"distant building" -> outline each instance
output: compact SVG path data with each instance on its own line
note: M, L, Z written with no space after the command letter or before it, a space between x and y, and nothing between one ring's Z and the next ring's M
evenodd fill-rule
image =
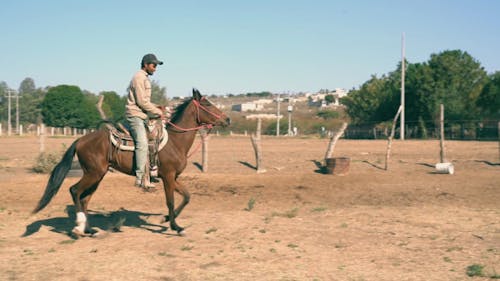
M325 93L305 94L308 98L308 102L309 106L325 107L332 106L340 106L340 98L347 96L348 92L344 89L340 88L336 88L335 90ZM326 96L331 94L334 98L334 102L330 103L329 103L325 100L325 96Z
M251 111L258 111L263 109L265 105L252 102L248 102L246 103L236 104L232 106L232 111L244 112Z
M253 103L262 105L269 104L273 103L273 99L258 99L260 100L253 101Z

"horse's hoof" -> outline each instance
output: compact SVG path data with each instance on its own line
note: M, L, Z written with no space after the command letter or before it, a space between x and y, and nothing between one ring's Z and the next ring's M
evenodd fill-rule
M184 229L183 229L179 231L178 230L178 235L183 237L186 236L186 233Z
M94 238L99 238L97 239L105 238L109 233L107 231L97 230L91 234L91 237Z
M77 238L83 237L87 237L91 236L91 234L83 232L79 229L76 227L72 229L71 234Z

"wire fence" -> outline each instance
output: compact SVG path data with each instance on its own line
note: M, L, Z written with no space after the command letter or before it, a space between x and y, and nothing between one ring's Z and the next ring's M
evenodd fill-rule
M492 141L499 140L500 122L476 123L468 121L463 122L445 122L444 127L444 135L445 139L454 140L473 140ZM387 139L390 133L390 129L389 126L383 128L366 125L361 125L359 126L349 126L344 135L344 138L353 139ZM415 124L416 125L410 124L405 126L405 139L438 139L440 136L440 131L439 127L435 128L424 128ZM395 131L395 138L400 138L400 128L398 127Z
M445 139L454 140L469 140L492 141L500 140L500 121L492 121L485 123L472 121L454 122L445 122L444 127L444 133ZM344 133L343 138L348 139L387 139L390 134L390 124L382 125L371 124L355 125L350 124ZM40 125L34 125L18 128L11 128L11 135L34 135L39 136L44 130L44 135L49 136L80 136L96 130L91 128L87 129L43 127ZM410 122L405 127L405 139L438 139L440 135L439 127L426 128ZM292 136L309 136L330 137L335 134L337 128L329 128L321 127L315 130L302 130L298 128L292 131ZM225 135L229 136L236 135L250 136L255 131L228 127L226 128L213 128L212 133L218 135ZM0 124L0 136L8 136L7 128L6 124ZM400 128L396 127L395 138L400 138ZM288 130L285 129L280 131L281 136L288 135ZM276 131L272 133L267 135L276 135Z

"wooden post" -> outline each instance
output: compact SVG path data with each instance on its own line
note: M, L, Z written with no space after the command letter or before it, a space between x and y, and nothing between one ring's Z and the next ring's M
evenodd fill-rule
M499 164L500 162L500 120L498 123L498 134L499 148Z
M255 152L256 162L256 167L257 173L263 173L267 171L262 167L262 162L261 141L261 127L262 122L261 118L257 118L257 124L256 133L251 135L251 141Z
M391 132L388 138L388 143L386 151L385 164L385 170L388 170L388 164L390 156L391 147L392 145L392 141L394 137L395 132L395 128L397 120L402 111L402 106L400 106L393 120L391 131Z
M444 163L445 162L444 139L445 139L444 134L444 105L442 104L440 104L440 163Z
M44 152L45 150L45 126L42 122L40 130L40 136L39 134L40 140L40 153Z
M348 124L345 122L344 122L341 127L333 137L331 137L327 150L325 156L325 161L326 163L326 159L331 158L333 154L334 148L338 140L343 134Z
M103 101L104 99L104 95L100 95L98 101L96 105L97 109L102 120L106 120L107 118L107 117L102 108Z
M200 134L202 143L202 172L206 173L208 170L208 141L209 137L206 130L199 130Z

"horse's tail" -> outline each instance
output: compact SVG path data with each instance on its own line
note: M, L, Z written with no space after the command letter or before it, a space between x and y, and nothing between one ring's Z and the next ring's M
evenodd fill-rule
M38 204L32 213L37 213L48 205L52 198L56 195L60 188L71 167L72 161L76 151L76 145L78 141L77 139L69 148L65 153L62 159L56 166L53 170L50 177L43 195Z

